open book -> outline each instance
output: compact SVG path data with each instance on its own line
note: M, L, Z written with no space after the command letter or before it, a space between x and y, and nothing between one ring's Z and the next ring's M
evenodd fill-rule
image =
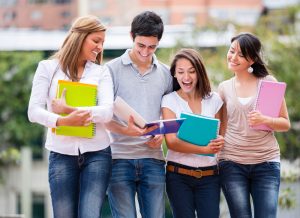
M183 118L173 119L163 120L159 120L148 122L136 111L119 96L117 96L114 102L114 113L117 117L126 122L128 122L130 116L132 116L134 119L135 124L141 128L150 127L154 125L158 125L158 128L146 134L147 135L167 134L170 133L177 133L181 125L185 119Z
M218 135L219 131L220 122L219 119L214 118L190 113L181 113L181 118L187 118L181 126L177 135L179 139L183 140L196 145L203 146L207 146L212 139L216 139ZM209 156L214 156L214 154L202 154L200 155Z
M286 83L273 81L261 80L256 100L254 108L254 110L256 110L263 114L274 118L279 116L281 106L283 101L286 88ZM272 131L272 129L266 125L262 124L262 125L251 126L251 129Z

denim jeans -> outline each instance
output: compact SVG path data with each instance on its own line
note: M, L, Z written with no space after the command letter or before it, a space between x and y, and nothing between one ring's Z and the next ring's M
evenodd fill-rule
M278 198L280 182L280 162L265 162L258 164L250 164L248 165L240 164L230 161L222 161L219 163L220 171L220 176L222 189L226 199L229 208L230 214L232 218L252 218L252 213L250 196L252 197L254 216L256 218L276 218Z
M173 172L166 172L166 188L172 211L174 218L195 218L196 216L195 212L197 212L197 218L219 218L219 211L220 195L221 189L218 175L206 176L200 178L196 178L191 176L180 174ZM208 170L212 169L217 171L217 166L210 167L202 167L197 169ZM171 165L174 165L189 169L195 169L190 167L172 163Z
M65 155L50 151L49 162L49 180L53 211L54 218L78 218L76 217L85 218L95 218L100 217L103 203L105 199L107 189L111 173L111 150L110 147L99 151L89 152L75 156Z
M165 203L164 199L165 183L165 162L157 159L146 158L144 159L113 159L112 175L108 191L109 201L113 217L116 218L132 218L137 217L136 211L135 200L136 192L139 204L140 212L143 218L161 218L165 216Z

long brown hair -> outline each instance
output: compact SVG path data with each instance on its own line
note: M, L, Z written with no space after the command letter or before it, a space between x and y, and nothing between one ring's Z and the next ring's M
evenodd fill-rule
M86 38L90 33L102 31L106 31L106 27L102 24L98 17L91 15L86 15L88 16L83 16L76 19L70 29L68 34L63 43L61 48L50 58L58 58L60 66L63 72L73 81L79 81L78 74L78 65L79 55L81 51L83 43ZM97 55L95 63L97 64L101 64L102 60L103 53L102 51Z
M197 74L198 81L196 86L196 90L199 95L203 98L210 96L211 88L210 84L205 67L203 63L202 58L199 53L196 50L192 49L186 48L178 51L175 56L171 64L171 69L170 67L171 74L173 77L173 91L176 91L180 89L180 86L176 78L174 78L176 68L176 64L179 59L186 59L190 61L193 67L194 67Z

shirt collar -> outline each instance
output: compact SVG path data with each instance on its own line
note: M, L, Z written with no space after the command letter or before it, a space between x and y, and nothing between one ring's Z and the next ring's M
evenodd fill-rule
M132 49L127 49L123 55L121 57L122 63L125 65L134 64L129 55L129 53L131 50ZM158 61L156 56L157 55L153 54L152 65L158 66L156 65L158 65Z

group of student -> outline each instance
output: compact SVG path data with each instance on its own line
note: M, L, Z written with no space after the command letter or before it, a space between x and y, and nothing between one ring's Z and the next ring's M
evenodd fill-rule
M101 216L101 209L107 192L113 218L123 217L128 218L137 217L137 211L135 202L137 198L141 215L145 218L157 218L165 216L165 203L164 194L166 190L174 217L185 218L194 217L217 218L220 214L219 206L221 187L227 202L231 217L238 218L252 218L251 195L254 208L254 218L275 218L276 214L280 181L280 155L279 146L274 136L274 131L287 131L291 127L285 102L282 103L279 118L273 118L263 115L258 111L253 111L259 80L276 80L269 73L261 56L261 43L257 37L249 33L242 33L232 38L227 57L228 69L233 72L233 77L221 83L216 93L212 90L202 58L196 50L187 48L178 51L172 61L170 68L157 60L155 53L163 34L164 26L160 17L154 12L146 11L137 15L132 21L130 33L133 43L132 48L125 51L123 55L108 62L104 66L100 65L102 60L106 29L96 16L83 16L75 20L62 46L51 58L40 62L34 76L28 111L29 120L40 124L48 128L45 146L50 151L49 160L49 180L54 218L73 217L95 218ZM179 118L181 112L189 112L221 119L220 135L206 146L198 146L181 140L174 134L142 136L157 127L139 128L131 117L126 124L113 115L113 101L116 96L120 96L147 120ZM67 105L64 98L56 98L57 80L67 80L98 85L97 106L76 108ZM50 129L62 126L83 126L96 122L96 135L92 139L55 135ZM260 131L251 129L250 125L267 124L273 131ZM168 148L166 163L161 147L164 137ZM214 153L218 155L213 156L201 155Z

